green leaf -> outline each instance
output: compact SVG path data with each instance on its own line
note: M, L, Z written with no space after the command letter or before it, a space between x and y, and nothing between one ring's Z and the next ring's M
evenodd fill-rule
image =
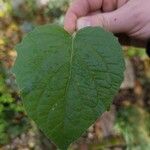
M113 98L120 86L123 79L124 63L121 47L116 38L110 33L105 31L99 27L89 27L79 30L74 38L66 32L63 28L55 25L45 25L36 28L23 39L22 43L17 46L18 56L13 71L16 75L16 79L20 88L25 108L28 114L37 124L44 133L62 149L67 149L68 145L79 138L90 125L95 122L98 117L110 107Z

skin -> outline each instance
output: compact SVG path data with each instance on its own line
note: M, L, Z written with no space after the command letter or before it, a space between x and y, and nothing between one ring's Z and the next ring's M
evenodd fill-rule
M146 41L150 38L150 0L142 1L144 0L74 0L70 6L66 14L64 22L64 27L69 33L73 33L76 30L80 29L87 26L100 26L111 32L116 33L124 33L130 37L133 38L141 40Z

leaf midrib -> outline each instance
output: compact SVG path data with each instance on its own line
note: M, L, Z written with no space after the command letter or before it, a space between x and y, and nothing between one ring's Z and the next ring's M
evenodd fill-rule
M70 39L71 37L71 47L70 60L69 65L70 63L69 70L69 74L68 79L65 90L64 97L64 102L65 102L64 106L65 106L64 110L64 114L63 127L62 127L64 131L65 124L66 116L67 115L65 115L68 104L67 106L67 99L66 98L68 89L69 89L71 77L72 77L72 65L74 50L74 45L73 47L74 43L74 39L71 35Z

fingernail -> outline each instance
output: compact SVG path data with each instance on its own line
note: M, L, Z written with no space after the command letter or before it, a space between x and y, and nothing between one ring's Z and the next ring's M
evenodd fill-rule
M89 19L87 18L82 18L78 20L77 23L77 28L78 30L83 28L86 27L91 26L91 23Z

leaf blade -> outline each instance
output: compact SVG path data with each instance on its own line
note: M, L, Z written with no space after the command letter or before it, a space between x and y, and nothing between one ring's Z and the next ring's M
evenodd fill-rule
M124 64L121 48L116 39L111 35L113 34L107 32L102 29L89 27L81 30L76 34L75 38L73 38L65 31L60 27L53 25L46 25L36 29L29 34L17 48L18 50L18 57L13 72L15 72L17 81L22 91L22 95L25 107L30 117L38 124L39 128L61 148L66 149L68 145L77 139L103 112L107 110L110 105L115 92L118 90L123 78Z

